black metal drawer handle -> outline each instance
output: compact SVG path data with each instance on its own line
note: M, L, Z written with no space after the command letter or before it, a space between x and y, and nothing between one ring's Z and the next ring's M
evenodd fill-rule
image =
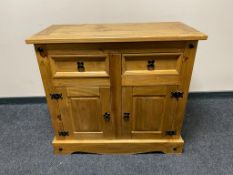
M80 61L81 62L77 62L77 68L79 72L84 72L85 71L84 62Z
M110 121L111 115L110 117L110 113L106 112L105 112L103 116L105 121Z
M123 117L125 121L129 121L130 115L130 113L126 112L124 112Z
M150 70L154 70L155 68L155 60L148 60L147 69Z

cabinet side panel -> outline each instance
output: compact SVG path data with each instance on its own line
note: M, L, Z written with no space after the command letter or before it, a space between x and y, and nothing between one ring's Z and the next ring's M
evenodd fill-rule
M59 128L63 126L60 126L59 121L59 106L56 100L51 100L50 95L50 93L56 92L51 82L52 82L50 67L49 62L47 55L43 55L43 58L41 55L37 50L38 47L40 47L44 49L46 48L46 45L34 45L36 55L40 72L44 88L46 96L48 107L51 118L53 128L56 136L58 136L58 131L62 128Z
M174 130L178 131L177 132L177 137L178 137L181 131L183 123L184 117L187 101L189 89L192 73L194 63L198 41L191 41L187 42L184 54L183 65L182 74L181 72L182 77L182 81L181 85L178 86L179 89L184 92L183 98L180 98L179 101L177 108L177 115L174 121L173 126Z

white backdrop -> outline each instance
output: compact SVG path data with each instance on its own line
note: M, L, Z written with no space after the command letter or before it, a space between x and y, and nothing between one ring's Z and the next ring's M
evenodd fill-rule
M208 41L200 41L190 89L192 91L224 91L233 90L233 22L232 18L233 14L233 0L227 0L218 1L208 0L114 0L19 0L0 0L0 93L0 97L40 96L44 96L44 91L32 45L26 45L24 41L26 37L31 35L52 24L100 23L145 22L172 21L181 21L209 35Z

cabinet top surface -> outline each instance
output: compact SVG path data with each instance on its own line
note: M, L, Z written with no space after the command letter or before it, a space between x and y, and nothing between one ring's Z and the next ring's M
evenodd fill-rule
M31 44L36 44L59 43L92 43L115 42L129 42L152 41L163 41L196 40L203 40L207 39L207 35L198 31L193 28L186 25L180 22L162 22L158 23L136 23L114 24L91 24L69 25L53 25L34 35L27 39L26 38L26 43Z

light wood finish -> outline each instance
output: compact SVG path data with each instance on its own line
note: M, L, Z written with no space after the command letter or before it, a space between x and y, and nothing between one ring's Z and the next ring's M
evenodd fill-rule
M121 124L120 126L121 120L121 89L122 91L121 82L121 55L119 54L110 54L110 76L111 88L110 86L111 92L111 102L112 108L111 108L114 118L115 122L115 126L116 130L115 131L115 135L117 138L121 138Z
M43 47L46 51L48 55L102 55L112 53L124 54L129 53L179 53L183 53L185 49L187 42L188 41L159 41L157 42L143 42L143 44L140 42L133 42L127 43L129 42L121 43L77 43L71 44L67 43L61 44L48 44L38 45L38 47Z
M173 113L177 103L175 99L171 97L171 92L177 91L177 86L149 86L147 87L124 87L124 92L123 90L122 97L123 101L122 102L123 106L122 111L122 126L126 127L121 129L125 131L124 134L130 138L141 139L147 138L158 139L166 136L166 131L170 130L175 114ZM128 121L124 119L124 113L126 112L130 114Z
M138 86L148 85L169 84L180 84L180 73L182 66L183 54L181 53L151 53L143 54L145 53L141 54L123 54L122 63L122 84L126 86L131 86L129 85ZM154 61L154 69L152 70L148 70L148 65L150 60Z
M35 44L35 49L49 108L55 135L53 143L55 153L62 154L77 152L106 153L137 153L159 151L166 153L182 153L184 142L181 137L181 133L190 82L198 40L207 38L207 36L181 23L148 23L146 24L119 24L97 25L55 25L28 39L27 42ZM85 69L81 72L77 66L77 62L83 62ZM155 60L153 69L147 68L150 60ZM183 97L176 97L179 92L183 92Z
M102 78L96 77L88 77L86 78L81 77L77 78L70 78L68 79L66 78L52 79L50 83L54 84L52 85L56 87L67 86L110 86L110 80L109 78L105 78L101 77Z
M181 67L182 59L182 53L164 53L156 54L150 53L152 54L127 54L123 55L122 72L123 75L149 75L153 74L158 75L178 75L180 71ZM154 61L154 69L150 70L148 70L148 62L150 61Z
M36 55L42 80L44 87L47 102L49 111L51 117L52 125L54 130L55 136L59 139L59 137L58 132L63 129L63 117L61 117L58 103L50 98L50 93L56 91L54 87L51 83L52 79L52 77L50 69L49 61L47 58L45 59L35 50ZM61 140L62 138L62 137L60 138ZM36 45L35 48L36 50Z
M164 22L160 23L149 23L133 24L94 24L72 25L53 25L39 33L27 39L26 42L30 44L65 43L85 43L108 42L124 42L147 41L166 41L189 40L196 40L207 39L206 35L182 23L178 22Z
M192 72L194 64L196 52L198 44L198 42L196 41L191 43L193 43L194 44L194 48L192 49L189 48L190 41L189 44L188 42L185 48L184 55L186 59L184 61L184 66L182 76L182 84L180 84L179 89L182 89L184 92L184 96L181 100L177 107L177 114L175 122L174 120L173 129L177 131L178 131L178 136L180 133L182 128L184 117L186 107L188 96L188 92L192 74Z
M109 140L111 139L105 140L66 140L62 141L55 138L53 141L54 151L54 153L59 154L69 154L77 152L87 152L101 154L124 154L129 153L133 154L137 153L156 152L160 152L173 154L177 154L182 153L184 143L183 139L180 137L176 139L158 139L154 140L148 139L141 140L137 139L123 139Z
M67 55L63 56L49 56L50 60L51 70L54 78L65 78L74 77L72 78L79 77L108 77L109 67L109 61L108 56L104 55ZM78 63L82 61L84 68L85 72L80 72L78 69Z
M70 97L96 97L100 96L100 91L98 87L81 87L83 88L77 87L68 87L67 90L67 96Z
M161 76L155 75L151 74L153 75L136 75L138 76L132 75L128 75L122 76L122 85L125 86L142 86L146 85L150 86L163 85L179 85L181 82L181 80L179 76L175 75L163 75Z
M65 130L70 131L69 137L73 139L97 139L110 138L114 136L114 119L111 112L111 106L109 102L110 100L110 87L99 87L101 88L93 87L69 87L67 88L57 88L59 92L62 92L63 96L63 100L57 100L63 110L61 111L61 115L67 120L69 120L68 124ZM109 121L104 119L104 113L109 113L111 117Z

